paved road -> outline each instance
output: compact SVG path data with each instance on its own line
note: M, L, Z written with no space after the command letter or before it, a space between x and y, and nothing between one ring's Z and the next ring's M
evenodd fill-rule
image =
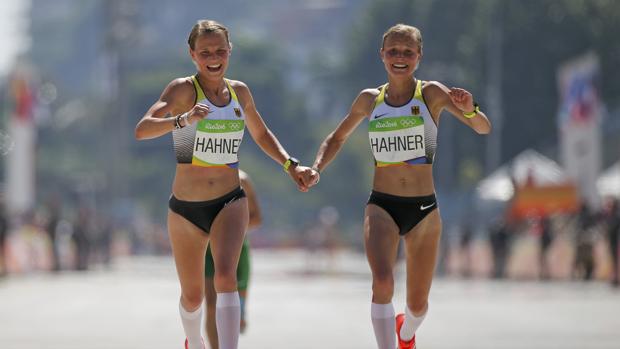
M0 281L0 349L95 349L124 348L131 349L152 348L181 349L184 338L178 317L177 302L179 291L171 258L141 257L118 260L110 271L100 270L83 273L68 272L55 275L34 275L15 277ZM577 349L620 348L620 293L601 283L552 283L469 281L439 278L433 285L430 313L418 333L420 349L468 348L487 349L544 349L548 348ZM254 275L248 309L248 332L241 337L240 348L272 349L277 348L315 349L320 348L356 349L375 348L369 316L370 280L364 256L347 253L336 256L330 263L325 256L314 256L323 263L310 265L305 255L298 252L259 251L254 253ZM397 310L404 307L403 272L399 268L394 302Z

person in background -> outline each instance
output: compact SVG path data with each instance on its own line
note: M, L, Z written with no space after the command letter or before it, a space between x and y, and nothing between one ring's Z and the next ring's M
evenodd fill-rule
M497 220L490 228L490 240L493 252L494 268L493 277L497 279L504 278L505 275L506 263L508 257L510 244L511 234L509 224L504 218Z
M92 224L91 220L92 218L91 211L85 206L81 206L78 210L78 214L72 230L72 238L76 251L76 260L75 269L81 271L88 270L90 263L92 243Z
M58 224L61 218L61 202L58 196L54 194L49 200L47 207L47 219L45 228L50 240L52 260L52 271L60 271L60 264L59 249L57 235L57 230Z
M550 217L546 216L540 218L540 276L542 280L547 280L551 278L550 264L548 261L547 255L553 241L553 227L552 222Z
M6 247L6 241L8 230L8 220L5 213L4 204L0 197L0 277L3 277L7 275L6 254L5 245Z
M596 224L596 218L594 213L586 202L583 202L577 217L576 248L573 277L587 281L591 280L593 276L595 267L594 256L594 227Z
M609 246L613 264L612 269L612 275L611 282L612 286L617 287L620 285L620 272L618 264L619 257L618 244L620 237L620 202L618 198L612 198L609 204L607 215L607 229Z

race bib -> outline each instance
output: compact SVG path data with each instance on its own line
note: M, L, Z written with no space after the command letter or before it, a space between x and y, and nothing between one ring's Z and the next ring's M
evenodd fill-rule
M389 163L397 163L414 159L426 156L424 146L425 142L424 137L424 121L422 117L416 116L404 116L373 120L369 124L369 133L370 145L375 158L378 162Z
M224 166L238 162L238 151L243 137L244 129L244 120L221 120L203 119L197 124L196 133L194 141L192 164L205 167Z

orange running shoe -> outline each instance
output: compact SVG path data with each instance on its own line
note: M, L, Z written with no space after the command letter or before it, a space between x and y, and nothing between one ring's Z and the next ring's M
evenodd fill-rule
M205 349L206 349L204 341L204 339L201 339L202 343L202 347ZM188 341L186 338L185 345L185 349L188 349Z
M398 349L416 349L415 336L410 340L409 341L405 341L400 338L400 331L403 325L405 318L405 314L402 313L397 315L395 319L396 323L396 332L398 340Z

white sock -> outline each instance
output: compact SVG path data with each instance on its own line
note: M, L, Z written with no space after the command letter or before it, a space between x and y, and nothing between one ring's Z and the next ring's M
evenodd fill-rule
M217 293L216 310L216 321L219 345L220 349L237 349L240 330L240 304L239 295L237 291L233 292L223 293Z
M203 342L201 334L202 306L202 305L196 310L192 312L188 312L188 311L184 309L183 305L179 302L179 309L184 330L188 343L188 349L203 349Z
M395 312L392 303L384 304L378 304L373 302L371 305L371 317L376 340L377 341L378 349L393 349L396 347L395 324Z
M425 318L425 317L428 312L428 305L424 314L418 317L413 314L407 306L405 312L405 319L401 328L400 333L400 338L405 341L411 340L415 334L416 331L420 326Z

